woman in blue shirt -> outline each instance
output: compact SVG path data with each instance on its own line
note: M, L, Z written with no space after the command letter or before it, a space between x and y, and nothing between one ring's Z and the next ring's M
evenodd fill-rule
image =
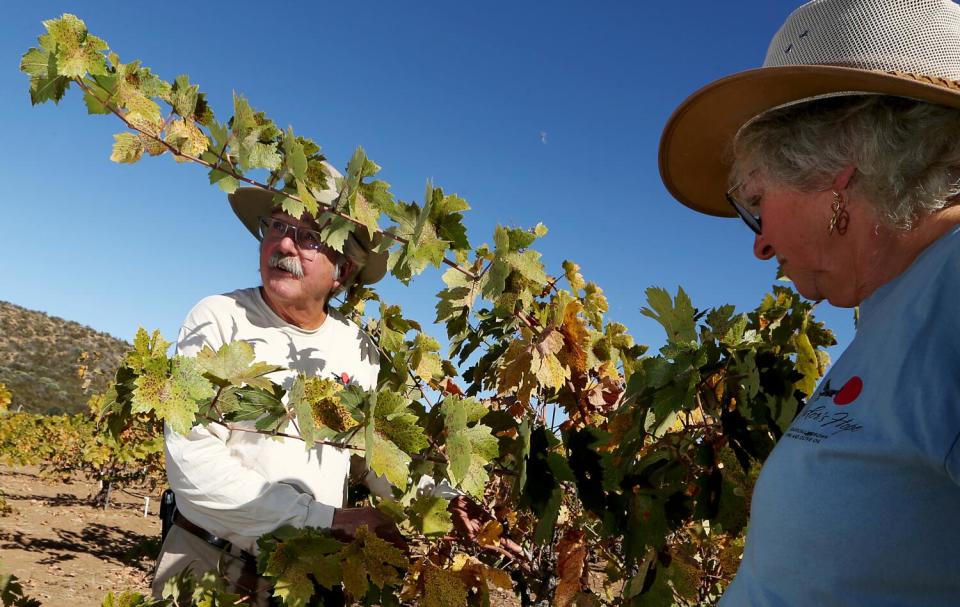
M745 553L737 575L723 599L723 605L960 605L960 435L960 176L960 7L948 0L814 0L795 10L772 40L763 67L735 74L705 86L682 103L666 126L660 146L660 172L669 191L682 203L705 214L741 217L754 233L754 255L777 261L802 295L843 307L861 306L858 333L768 458L755 488Z

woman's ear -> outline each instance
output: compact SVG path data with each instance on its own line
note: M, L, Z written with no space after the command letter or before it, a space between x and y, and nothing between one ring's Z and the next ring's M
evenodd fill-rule
M857 168L856 166L851 164L844 168L836 177L833 183L833 189L841 192L846 190Z

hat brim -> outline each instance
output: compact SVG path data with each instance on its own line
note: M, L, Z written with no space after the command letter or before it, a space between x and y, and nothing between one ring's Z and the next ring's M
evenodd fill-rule
M272 193L256 188L239 188L227 196L232 210L252 235L259 240L258 226L259 218L268 215L275 208L274 197ZM368 236L365 229L357 229L349 237L355 239L367 253L367 260L357 277L357 281L363 284L374 284L385 276L387 268L388 252L378 252L374 250L379 244L381 237L377 234L372 241Z
M670 193L683 204L699 212L717 216L732 217L734 212L725 199L731 162L730 149L733 138L742 126L756 116L770 109L808 98L839 93L871 93L913 98L936 104L960 108L960 91L953 82L936 79L938 85L908 76L846 67L815 65L798 65L755 69L735 74L706 85L686 99L675 111L668 121L661 137L659 152L659 167L662 180Z

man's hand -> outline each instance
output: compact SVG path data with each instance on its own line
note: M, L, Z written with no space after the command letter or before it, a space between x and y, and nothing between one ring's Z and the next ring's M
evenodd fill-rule
M460 495L449 502L448 509L452 516L452 522L455 529L462 537L474 542L485 523L493 518L486 510L465 496ZM499 539L499 547L511 556L522 559L526 557L522 549L515 541L505 537Z
M336 539L348 542L353 540L358 528L365 525L379 537L406 551L407 545L392 519L385 515L375 508L371 507L361 507L359 508L341 508L335 509L331 526L331 533Z

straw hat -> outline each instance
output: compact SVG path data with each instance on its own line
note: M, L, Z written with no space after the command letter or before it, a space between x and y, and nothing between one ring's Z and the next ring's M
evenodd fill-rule
M960 109L960 6L949 0L812 0L794 11L771 41L763 67L741 72L708 84L686 99L672 114L660 139L659 162L661 177L668 190L680 202L697 211L718 216L735 215L725 199L730 165L729 151L732 140L743 125L767 110L822 96L865 93L901 96Z
M352 257L365 257L365 262L357 277L357 282L364 284L373 284L382 279L386 272L388 256L388 252L373 252L380 241L379 234L371 241L365 229L358 229L351 233L344 247L344 252ZM259 240L260 236L258 230L259 218L268 215L277 206L274 202L274 194L258 188L240 188L227 196L231 207L246 228ZM315 198L320 203L330 205L336 200L339 194L334 186L316 193ZM328 183L334 183L343 176L333 167L324 161L324 168L328 175Z

